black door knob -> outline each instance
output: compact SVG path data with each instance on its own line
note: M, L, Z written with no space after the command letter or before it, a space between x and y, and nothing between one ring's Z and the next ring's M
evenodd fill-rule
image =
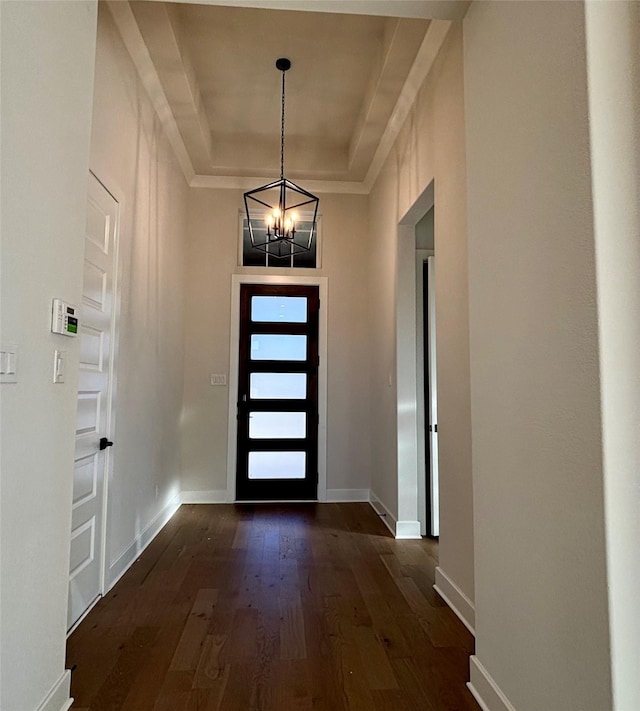
M102 437L99 442L99 446L100 452L108 447L109 447L113 446L113 442L109 441L106 437Z

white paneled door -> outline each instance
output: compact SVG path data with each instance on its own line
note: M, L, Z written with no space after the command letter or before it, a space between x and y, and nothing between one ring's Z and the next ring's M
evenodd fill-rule
M111 464L111 427L115 280L118 224L118 203L94 175L90 173L88 196L83 288L79 334L80 355L73 481L73 493L68 616L68 627L72 628L103 592L104 548L105 486Z

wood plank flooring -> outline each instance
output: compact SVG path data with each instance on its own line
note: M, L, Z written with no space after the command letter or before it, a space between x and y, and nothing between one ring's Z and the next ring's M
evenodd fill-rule
M432 588L438 545L433 541L395 541L368 504L275 504L271 505L184 505L112 591L97 605L68 640L67 667L73 667L72 694L78 711L480 711L465 685L474 639Z

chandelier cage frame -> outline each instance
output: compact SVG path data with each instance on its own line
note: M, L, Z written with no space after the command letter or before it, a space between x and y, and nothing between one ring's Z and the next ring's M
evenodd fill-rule
M258 188L245 192L243 196L248 227L252 248L266 253L278 259L284 259L303 252L309 252L316 234L319 198L284 176L285 99L285 74L292 64L289 59L281 58L276 61L276 68L282 72L280 178ZM295 229L298 216L296 210L305 206L307 214L312 213L311 227ZM309 225L309 218L302 218L300 222ZM260 229L253 223L262 223Z

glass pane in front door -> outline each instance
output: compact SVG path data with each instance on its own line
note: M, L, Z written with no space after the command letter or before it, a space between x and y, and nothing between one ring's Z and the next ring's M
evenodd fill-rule
M282 361L287 360L302 361L306 360L307 354L307 335L266 334L251 334L251 360L275 360Z
M307 320L307 297L269 296L253 296L251 307L251 320L255 322L276 322L305 323Z
M249 479L255 480L302 479L305 477L305 464L306 456L305 452L277 451L279 452L249 452L249 458L248 473Z
M267 411L259 412L255 411L250 413L249 432L250 439L295 439L304 438L306 434L306 412L271 412Z
M250 374L249 397L253 399L306 399L306 385L307 377L305 373L282 373L254 372Z
M241 314L239 351L238 422L236 489L237 500L317 499L318 387L318 320L319 302L317 286L242 285L241 290Z

